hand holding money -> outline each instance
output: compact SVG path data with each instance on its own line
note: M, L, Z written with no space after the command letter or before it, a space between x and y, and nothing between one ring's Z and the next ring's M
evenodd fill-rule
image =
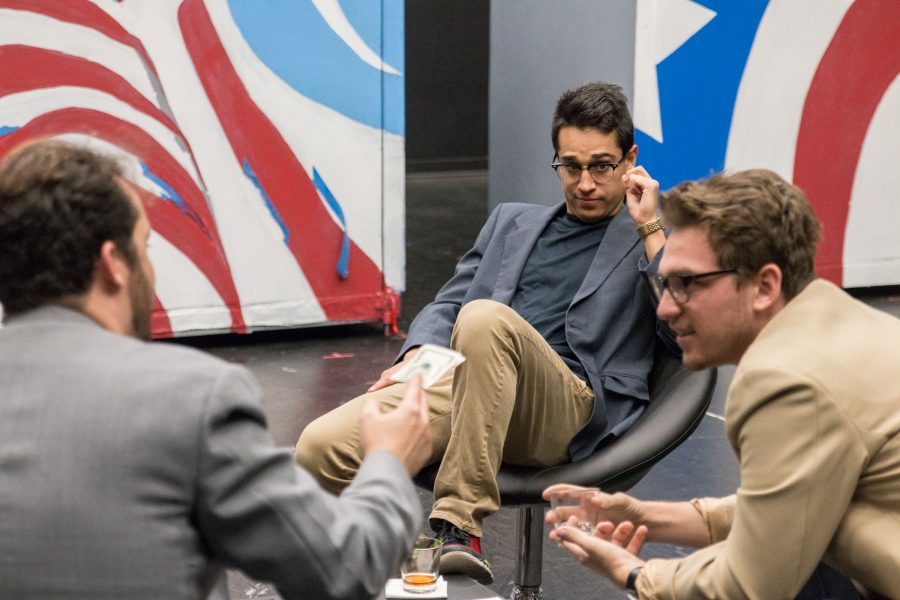
M417 347L406 352L402 360L384 371L382 373L377 381L368 388L367 392L370 393L394 384L396 382L391 377L393 373L401 369L406 364L411 361L419 349Z
M456 366L465 360L460 353L450 349L430 344L426 344L408 351L400 362L385 370L380 377L367 391L373 392L398 382L407 382L413 373L418 372L423 373L423 388L427 388L445 374L447 370ZM421 351L427 352L421 358L415 359ZM428 371L428 377L424 376Z
M431 456L432 450L428 403L421 391L421 377L416 374L408 384L403 399L396 409L383 413L376 398L370 396L366 400L361 413L360 428L360 440L363 451L367 455L371 452L383 450L393 453L404 465L411 475L417 473Z
M412 359L408 361L404 360L401 368L391 373L389 377L396 382L405 382L411 379L414 375L418 374L422 375L422 386L425 390L443 377L447 372L462 363L465 359L462 354L452 349L430 344L424 344L418 348L418 351Z

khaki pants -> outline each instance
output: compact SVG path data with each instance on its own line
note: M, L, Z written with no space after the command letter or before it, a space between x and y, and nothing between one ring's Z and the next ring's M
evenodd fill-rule
M488 300L476 300L461 308L452 335L451 346L467 357L465 362L426 391L429 403L433 441L432 462L441 462L434 488L435 501L430 519L444 519L473 535L481 536L483 519L497 511L500 505L496 477L501 462L527 466L547 466L568 462L567 443L586 422L593 408L593 391L577 377L534 329L507 305ZM315 474L325 488L337 494L352 480L362 461L357 437L360 411L367 394L354 399L312 422L301 435L296 450L297 462ZM385 411L397 406L406 387L401 383L373 392Z

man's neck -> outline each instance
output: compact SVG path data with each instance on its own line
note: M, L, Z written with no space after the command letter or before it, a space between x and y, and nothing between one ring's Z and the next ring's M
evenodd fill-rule
M80 312L94 321L103 328L113 333L124 335L131 335L130 320L130 315L126 314L127 310L118 299L92 289L82 295L65 297L57 301L56 303Z

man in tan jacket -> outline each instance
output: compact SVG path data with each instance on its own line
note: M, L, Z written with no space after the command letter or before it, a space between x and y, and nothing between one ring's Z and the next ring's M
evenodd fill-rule
M685 364L693 368L738 364L726 403L727 435L740 461L741 485L734 496L685 502L648 502L620 494L596 494L592 501L608 520L591 535L566 526L550 534L582 561L642 599L794 599L822 561L853 580L865 592L900 598L900 320L860 303L832 284L814 277L813 260L820 229L803 192L769 171L757 170L713 177L705 181L683 184L664 196L663 217L672 229L655 280L659 301L657 314L675 331ZM635 555L645 539L702 548L682 559L643 561Z

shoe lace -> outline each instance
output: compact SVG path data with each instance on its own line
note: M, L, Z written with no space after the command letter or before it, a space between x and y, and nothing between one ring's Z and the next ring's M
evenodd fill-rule
M468 546L471 538L470 534L460 529L451 523L444 520L436 537L441 540L446 544L450 543L455 544L459 544Z

